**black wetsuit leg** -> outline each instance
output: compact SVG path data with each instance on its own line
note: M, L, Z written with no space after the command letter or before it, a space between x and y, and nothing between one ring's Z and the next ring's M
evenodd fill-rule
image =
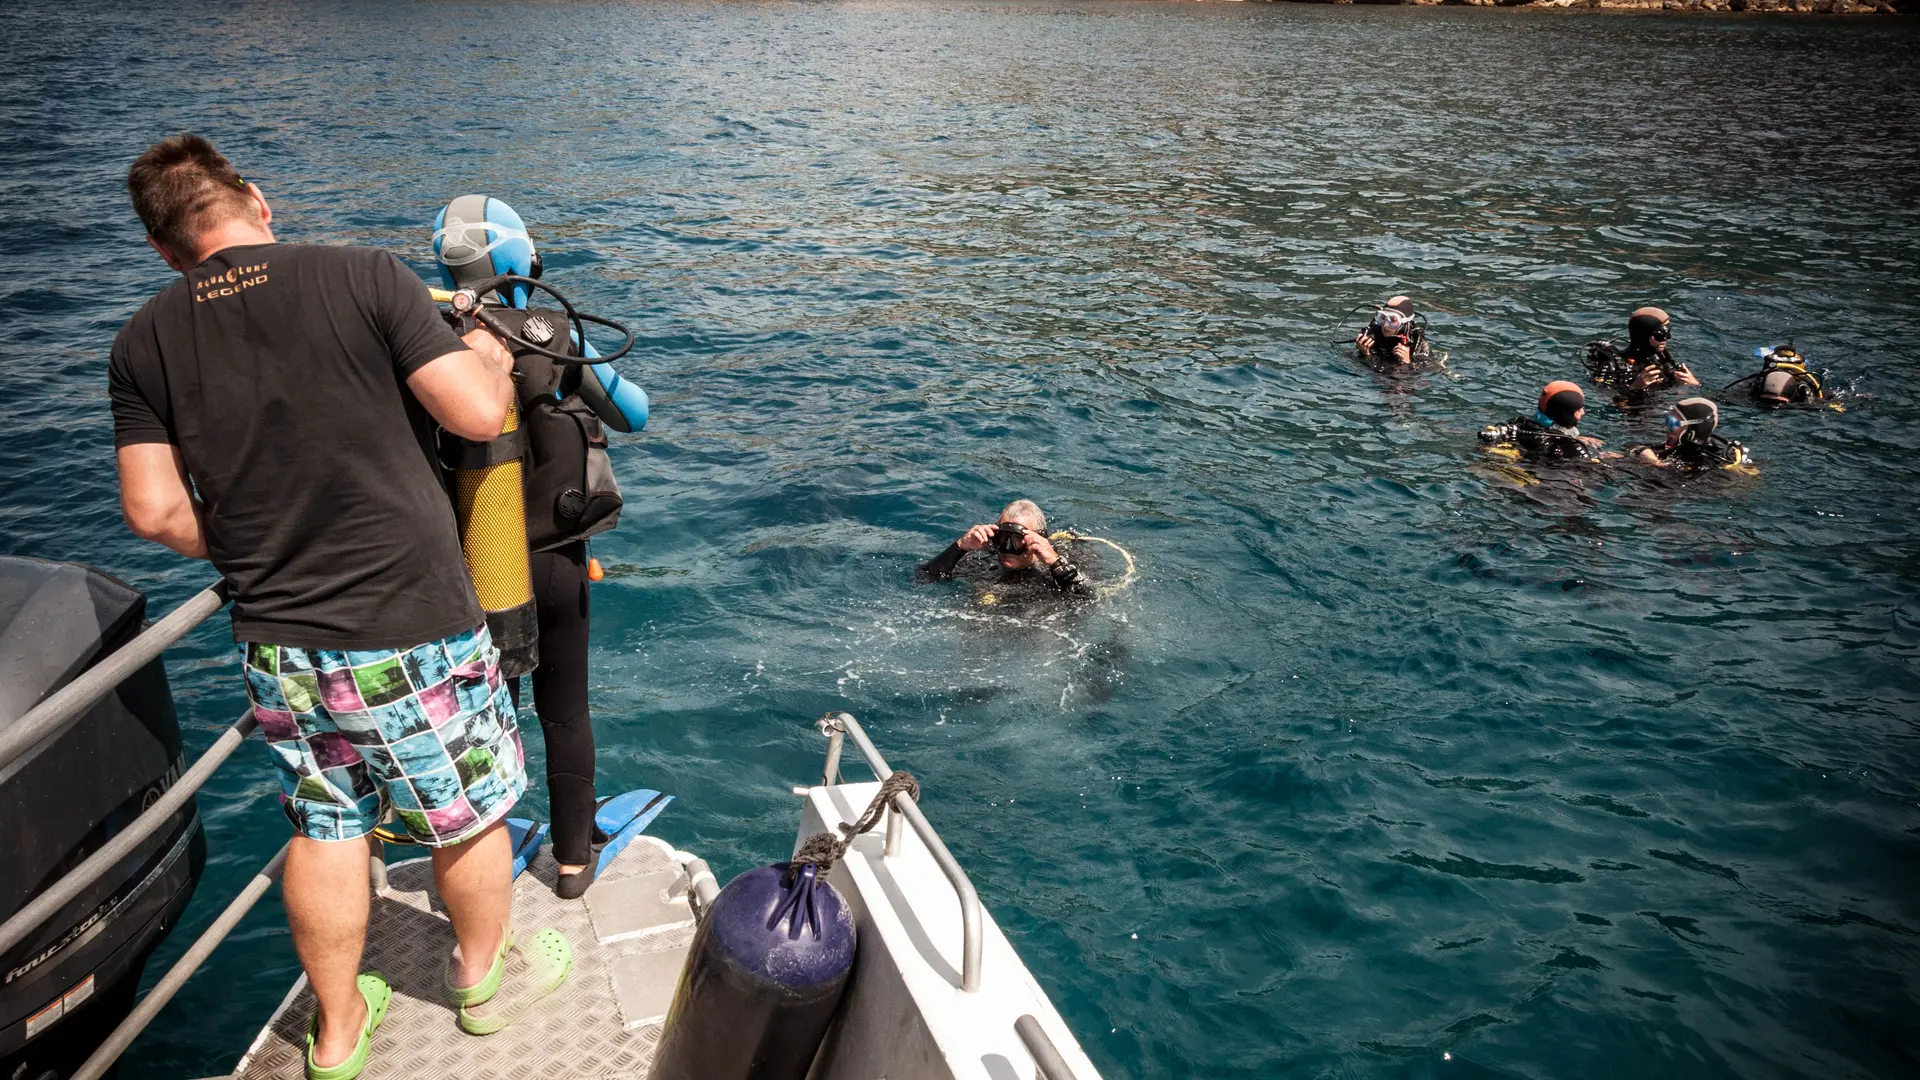
M578 542L530 556L539 628L539 665L531 676L533 696L545 743L554 859L560 864L583 865L590 861L595 805L595 746L588 704L588 649L590 605L585 542Z

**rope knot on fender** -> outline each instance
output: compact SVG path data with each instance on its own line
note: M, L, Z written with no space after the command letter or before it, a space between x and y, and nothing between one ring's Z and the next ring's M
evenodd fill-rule
M838 825L839 837L827 831L811 835L788 862L790 877L806 867L814 867L817 875L824 876L841 859L854 839L874 828L895 796L902 794L916 801L920 791L918 781L911 773L896 770L883 780L879 790L861 815L851 823L843 822Z

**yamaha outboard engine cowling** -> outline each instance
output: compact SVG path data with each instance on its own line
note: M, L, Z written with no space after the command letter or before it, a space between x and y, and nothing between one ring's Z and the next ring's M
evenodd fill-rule
M695 935L666 1022L649 1080L804 1080L843 996L856 954L857 936L852 911L814 865L775 864L751 870L734 879L719 893Z
M75 1068L129 1008L145 961L185 909L205 862L205 843L195 805L191 799L121 863L0 958L0 1078L62 1076ZM13 915L123 829L180 777L183 767L181 741L165 671L156 658L68 726L0 770L0 921ZM138 633L145 625L145 597L127 585L99 571L76 565L0 555L0 731Z

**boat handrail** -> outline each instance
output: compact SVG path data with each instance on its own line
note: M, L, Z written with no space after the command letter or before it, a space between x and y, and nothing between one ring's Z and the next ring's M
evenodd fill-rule
M7 767L40 742L64 730L133 673L141 669L227 603L229 590L223 580L201 591L10 724L0 731L0 771Z
M131 675L138 672L227 603L226 584L215 583L176 608L0 732L0 769L5 769L43 741L62 732ZM163 794L84 861L0 924L0 955L17 945L151 837L194 795L258 725L250 706ZM70 1080L99 1080L278 878L288 850L284 845L79 1068Z
M904 818L912 827L956 892L961 910L963 934L962 990L971 993L979 991L984 939L981 903L969 877L917 806L916 800L903 794L894 796L891 807L895 813L888 816L884 856L898 855L899 821ZM877 777L883 780L893 772L854 717L842 711L824 716L817 726L829 739L824 784L837 783L839 762L845 737L850 737Z
M162 796L81 863L0 925L0 955L5 953L118 864L158 830L190 798L233 753L258 723L250 707Z
M290 845L290 841L256 874L229 905L102 1043L68 1080L100 1080L134 1041L281 875Z
M1016 1032L1032 1058L1042 1080L1075 1080L1074 1075L1060 1052L1035 1017L1031 1014L1024 1014L1016 1020L1014 1025Z

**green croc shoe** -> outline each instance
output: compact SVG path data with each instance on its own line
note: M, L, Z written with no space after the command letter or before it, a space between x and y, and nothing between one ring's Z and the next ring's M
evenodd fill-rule
M317 1009L309 1028L305 1061L305 1073L308 1080L353 1080L360 1075L368 1063L372 1038L387 1012L393 993L384 976L377 971L358 975L357 985L366 1003L366 1017L359 1042L350 1056L338 1064L322 1067L315 1065L312 1054L318 1031Z
M453 982L453 959L449 955L444 979L444 983L452 1003L458 1007L481 1004L491 999L497 992L500 986L507 958L515 943L515 934L510 930L503 935L501 944L487 975L479 982L466 987L455 986Z
M507 955L504 978L499 981L499 992L487 1001L460 1007L458 1025L470 1035L487 1035L499 1031L525 1015L536 1004L559 988L566 981L573 959L567 940L557 929L547 927Z

